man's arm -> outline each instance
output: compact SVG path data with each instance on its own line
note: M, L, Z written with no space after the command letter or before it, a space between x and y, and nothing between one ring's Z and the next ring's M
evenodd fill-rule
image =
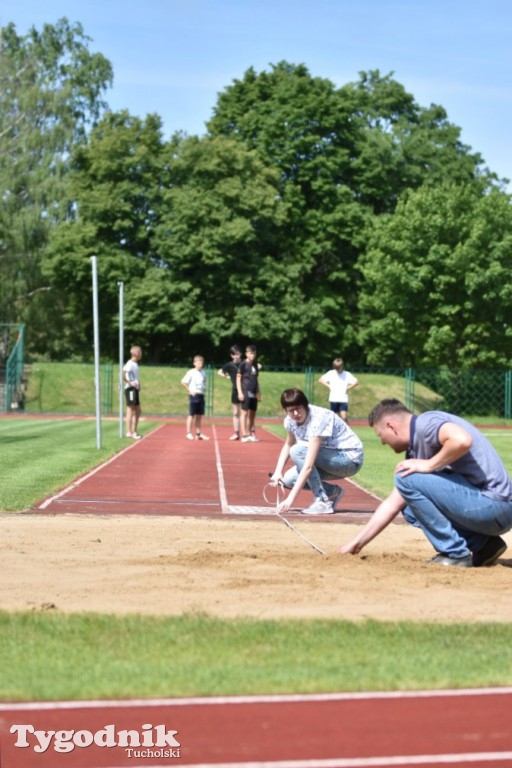
M242 373L239 371L237 374L236 379L236 383L239 401L243 401L244 400L244 396L242 386Z
M405 477L415 472L424 473L432 473L452 463L467 453L471 450L472 442L471 435L465 430L459 426L451 422L445 422L441 427L439 431L439 441L442 447L435 455L428 459L406 459L398 463L395 468L395 472L399 472L401 476Z
M405 506L405 501L395 488L387 498L379 505L366 525L348 544L342 546L338 551L342 554L358 554L363 548L386 528Z

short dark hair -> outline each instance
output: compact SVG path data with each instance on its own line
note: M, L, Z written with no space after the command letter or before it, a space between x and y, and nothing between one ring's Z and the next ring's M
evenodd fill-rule
M382 419L384 415L392 414L405 413L411 414L411 411L400 401L393 398L384 399L373 408L368 417L368 422L371 427Z
M308 410L309 402L304 392L297 388L290 388L283 391L280 400L282 408L285 410L290 407L295 407L302 406Z
M239 346L235 344L230 347L230 354L241 354L241 350Z

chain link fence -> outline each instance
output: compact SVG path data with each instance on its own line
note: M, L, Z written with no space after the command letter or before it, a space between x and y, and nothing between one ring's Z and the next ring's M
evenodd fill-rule
M366 419L371 409L383 398L396 397L417 413L431 409L447 410L476 421L480 419L506 421L512 419L512 370L461 370L445 368L430 369L416 368L400 369L374 368L351 368L351 372L359 379L359 385L350 391L349 414L351 419ZM94 365L82 363L38 363L25 366L26 392L24 406L27 413L61 413L92 414L95 410L94 383ZM282 390L293 386L302 389L312 403L328 406L328 390L317 381L327 369L316 367L289 368L264 365L259 374L262 398L258 406L258 416L281 418L280 397ZM144 416L185 416L188 408L186 393L181 384L181 379L190 366L154 366L141 363L141 399ZM206 369L208 378L206 405L208 416L227 417L231 415L231 381L217 375L219 366L208 365ZM104 362L100 371L101 406L103 415L109 416L119 412L119 366Z

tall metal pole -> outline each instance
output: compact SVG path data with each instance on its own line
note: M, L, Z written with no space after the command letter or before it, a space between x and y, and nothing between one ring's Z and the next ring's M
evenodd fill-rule
M119 292L119 437L122 439L124 435L124 428L123 412L124 408L123 395L123 375L124 353L124 282L118 282Z
M101 424L100 391L100 360L99 337L99 322L98 299L97 261L97 256L91 256L92 270L93 307L94 337L94 349L95 389L96 421L96 445L99 450L101 447Z

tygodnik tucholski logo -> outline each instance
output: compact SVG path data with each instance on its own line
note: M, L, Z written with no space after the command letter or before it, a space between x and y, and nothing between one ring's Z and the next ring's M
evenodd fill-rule
M93 733L88 730L69 730L51 731L36 730L32 724L16 724L11 726L10 733L18 735L14 746L20 748L32 748L35 753L43 753L50 749L62 753L72 752L76 748L86 748L94 745L101 748L119 747L125 749L128 758L180 758L180 744L175 737L178 732L174 730L167 730L165 725L143 724L140 730L117 730L115 725L111 724Z

